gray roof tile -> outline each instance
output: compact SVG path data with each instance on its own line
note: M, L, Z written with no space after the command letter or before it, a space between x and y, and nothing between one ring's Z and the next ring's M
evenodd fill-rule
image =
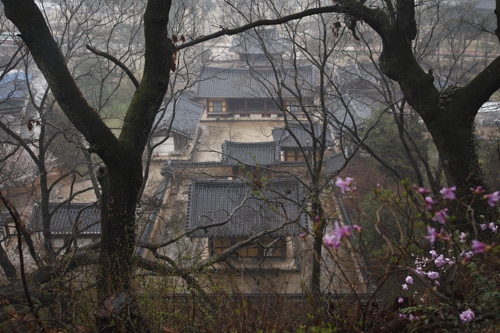
M287 225L271 236L280 236L284 235L297 236L307 227L305 215L303 214L301 205L303 198L303 191L301 183L296 179L277 179L270 182L265 189L260 192L256 192L251 184L240 181L200 179L191 184L190 189L187 224L187 230L200 226L223 222L232 214L228 223L220 226L204 229L200 229L191 234L191 237L236 236L250 236L268 229L275 228L288 221L296 220L300 222Z
M346 160L344 155L342 152L334 155L326 161L326 169L327 173L333 173L339 170L345 164Z
M81 222L78 229L78 234L83 235L81 234L99 235L101 232L101 226L100 221L101 219L100 210L97 206L90 203L73 203L69 204L63 204L53 215L51 221L51 230L54 235L71 235L73 226L76 221L79 212L81 211L79 218ZM36 202L28 226L29 229L36 232L41 232L43 229L42 221L41 204ZM51 212L55 210L61 203L49 203L49 210Z
M241 164L252 165L273 165L279 162L280 158L280 152L278 144L276 141L264 142L240 142L226 141L222 147L222 163L229 165L237 165Z
M298 148L300 143L300 147L305 147L312 146L313 142L312 137L313 137L310 124L302 124L297 122L289 123L289 130L284 127L276 127L272 130L273 140L278 141L281 148ZM321 140L321 133L322 131L321 124L314 122L313 125L314 132L314 136ZM333 146L333 140L330 132L327 128L326 135L326 142L327 146ZM297 140L290 134L290 130L294 134Z
M298 84L301 88L301 92L304 97L309 97L313 96L315 88L315 78L313 66L305 66L303 67L298 67L296 72L294 68L286 68L277 73L272 68L260 68L256 69L244 68L229 68L207 67L203 67L197 86L196 96L199 98L266 98L278 96L277 91L282 90L281 96L285 97L292 97L291 93L285 89L282 89L283 83L292 89L295 87L295 77L297 78Z
M169 127L173 114L175 103L175 116L171 127L171 131L177 134L182 135L190 139L193 139L203 111L203 106L197 103L190 101L183 97L179 97L174 104L174 102L169 102L164 113L162 109L157 115L155 123L159 122L155 131L160 131Z

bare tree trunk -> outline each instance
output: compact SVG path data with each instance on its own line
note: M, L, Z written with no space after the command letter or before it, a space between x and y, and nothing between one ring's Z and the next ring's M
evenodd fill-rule
M16 279L17 277L17 273L16 268L11 262L7 255L7 254L4 249L0 244L0 265L6 275L8 280L12 281Z

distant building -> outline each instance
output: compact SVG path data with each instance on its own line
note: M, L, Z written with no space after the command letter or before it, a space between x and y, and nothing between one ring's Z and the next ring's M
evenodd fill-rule
M53 244L56 249L62 247L67 240L71 238L74 233L78 246L83 246L91 243L100 237L101 233L101 216L100 209L96 204L88 203L66 203L52 202L48 204L51 217L51 232L53 236ZM28 223L28 229L42 237L43 225L41 207L41 203L35 203L31 217Z
M199 122L203 112L203 106L180 96L177 100L171 102L165 107L159 111L155 120L155 126L152 136L152 143L153 145L165 140L167 133L171 139L154 150L163 156L169 152L168 145L173 140L174 152L184 152L190 141L194 139L197 131Z

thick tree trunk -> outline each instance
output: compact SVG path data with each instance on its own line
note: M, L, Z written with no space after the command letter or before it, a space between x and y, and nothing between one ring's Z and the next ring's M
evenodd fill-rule
M12 281L16 279L17 275L17 271L15 266L13 265L3 247L3 246L0 245L0 265L2 268L9 281Z
M135 212L137 196L142 180L141 160L134 163L128 162L130 166L130 172L126 174L110 169L101 169L99 177L102 191L101 204L101 226L102 230L101 243L101 249L98 269L97 282L98 294L102 300L110 295L123 290L130 290L134 268L132 264L135 239ZM135 164L135 168L131 166Z

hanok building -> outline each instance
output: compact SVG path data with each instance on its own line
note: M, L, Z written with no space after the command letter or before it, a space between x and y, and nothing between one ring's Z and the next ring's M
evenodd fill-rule
M210 255L219 254L228 249L232 246L253 236L262 235L256 243L243 248L233 255L236 261L249 258L256 259L261 261L268 258L283 260L288 260L287 264L298 270L297 264L293 261L296 257L292 239L307 229L306 219L302 211L302 202L303 198L302 185L295 179L274 179L263 188L257 190L255 184L248 182L227 180L197 179L190 185L187 225L187 230L195 230L189 234L193 238L204 238L208 240ZM253 261L245 261L246 266L258 263Z
M300 66L270 66L273 59L282 62L287 49L286 44L280 37L277 28L250 30L232 39L232 47L227 51L237 53L238 59L224 66L207 66L202 68L193 95L196 101L205 105L207 112L207 117L222 118L232 117L236 119L243 117L254 119L282 117L284 112L290 112L300 117L301 113L299 102L303 105L312 105L314 100L316 76L314 68L310 65ZM300 86L300 92L295 88ZM301 100L296 99L300 94Z
M72 236L79 246L88 245L99 238L101 234L101 220L100 209L96 204L88 203L61 203L51 202L49 205L49 211L51 215L51 219L50 223L53 240L53 244L56 249L61 248ZM41 240L43 229L43 223L41 207L41 203L35 203L31 217L28 224L28 229L37 234Z
M304 161L305 157L311 160L313 145L316 144L316 150L325 149L318 144L323 141L323 135L325 135L325 142L326 149L331 149L335 144L328 127L324 132L320 123L316 122L311 125L307 123L292 122L286 127L275 127L272 131L273 140L278 141L281 151L281 161Z
M166 107L160 110L155 121L155 127L152 136L152 145L156 144L165 140L167 133L172 140L168 140L154 150L160 155L164 155L169 152L168 143L173 140L174 148L174 152L183 152L187 147L190 141L194 140L198 129L198 124L203 112L203 105L198 104L183 97L179 97L174 101L170 102Z

